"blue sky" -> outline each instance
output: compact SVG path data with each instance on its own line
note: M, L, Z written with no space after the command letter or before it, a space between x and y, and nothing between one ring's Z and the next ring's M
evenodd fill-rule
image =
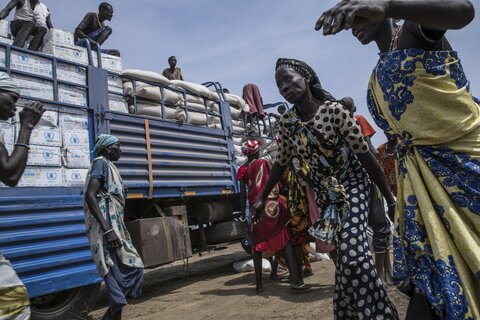
M171 0L109 0L114 7L114 18L109 24L115 31L104 47L117 48L122 52L124 68L134 68L161 72L167 65L167 58L171 55L176 55L186 80L195 82L218 81L232 92L241 95L243 84L254 83L259 86L265 103L282 101L274 82L274 68L277 57L290 57L304 60L316 70L324 87L338 97L351 96L355 99L360 113L367 115L371 119L366 108L365 96L368 79L377 59L377 51L375 45L363 46L347 31L333 37L325 37L320 33L314 31L314 24L323 11L334 5L337 1L325 0ZM480 17L461 31L450 31L447 35L454 48L459 52L466 72L471 81L474 94L480 95L480 65L478 60L480 45ZM100 1L45 0L44 3L51 9L53 25L58 29L73 30L83 17L84 13L97 10ZM382 143L385 139L379 129L373 144ZM474 0L479 15L478 1ZM3 0L1 6L7 5Z

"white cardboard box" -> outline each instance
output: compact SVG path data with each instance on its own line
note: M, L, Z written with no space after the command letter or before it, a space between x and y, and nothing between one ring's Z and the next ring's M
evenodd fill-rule
M102 69L108 70L108 71L116 73L121 73L123 70L122 60L121 57L119 57L102 53L101 55L102 57ZM95 66L99 65L98 64L97 52L93 52L94 67Z
M30 138L30 145L37 145L57 147L62 147L62 142L61 133L59 128L40 127L34 129ZM20 126L16 124L16 137L18 137Z
M63 186L63 169L61 168L30 167L27 167L19 183L19 187L59 187Z
M63 169L63 173L64 185L70 187L83 187L85 184L89 169Z
M46 45L44 46L57 46L70 47L74 47L74 34L70 32L58 29L50 29L46 36Z
M59 62L58 64L57 62L57 79L70 82L77 84L84 85L86 85L87 79L86 72L86 68L81 67Z
M14 78L17 85L20 89L22 96L26 97L30 97L48 100L53 100L53 84L51 81L47 81L42 79L34 78L21 75L12 74L12 78Z
M1 67L5 67L6 65L6 54L5 47L1 47L0 45L0 65ZM0 38L0 43L5 43L11 45L13 44L13 40L1 37Z
M0 23L0 37L7 38L10 32L10 22L5 20L1 20Z
M67 47L49 45L44 47L44 52L47 53L52 54L56 57L72 62L78 63L84 65L88 65L88 58L87 49L79 46Z
M0 35L0 43L9 44L7 45L12 45L14 41L11 39L5 37L1 37Z
M109 96L109 109L112 111L127 113L128 113L127 104L123 98L122 96L110 95Z
M60 124L62 131L81 130L88 130L88 118L86 113L82 114L74 114L62 113L60 116Z
M89 149L79 148L67 148L69 149L64 149L66 162L65 166L69 168L89 168L90 166L90 154Z
M9 145L14 145L15 141L15 125L8 123L9 122L0 121L0 134L3 135L4 144Z
M22 52L21 52L12 49L10 59L10 65L12 70L16 70L47 77L53 77L53 69L51 60L41 57L36 56Z
M108 90L114 92L119 93L123 93L123 84L122 80L120 76L116 74L110 74L109 72L108 77Z
M31 145L29 152L27 165L32 166L42 166L61 167L61 152L59 147L52 147Z
M60 83L58 87L59 95L59 103L66 103L81 106L87 106L88 99L87 96L87 91L84 89L76 86L61 84Z
M73 131L67 130L68 131L63 131L63 144L64 148L68 149L71 148L78 148L89 149L89 132L86 130L77 130Z

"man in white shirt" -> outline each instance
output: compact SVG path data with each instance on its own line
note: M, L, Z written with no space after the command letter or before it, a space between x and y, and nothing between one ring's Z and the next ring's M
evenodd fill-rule
M48 29L52 29L53 25L51 21L51 15L49 10L46 5L42 2L38 1L38 4L35 6L34 11L34 15L35 23L36 27L40 27Z
M0 13L0 20L5 19L15 7L15 16L10 26L12 34L15 37L13 45L19 47L23 48L26 42L30 36L33 36L28 49L38 52L43 42L43 39L48 30L47 27L37 25L36 21L35 12L36 7L40 4L40 0L11 0L7 5ZM49 15L45 19L45 23L48 27ZM49 10L45 7L41 7L40 14L44 9ZM42 13L41 17L43 17ZM51 27L51 20L50 25Z

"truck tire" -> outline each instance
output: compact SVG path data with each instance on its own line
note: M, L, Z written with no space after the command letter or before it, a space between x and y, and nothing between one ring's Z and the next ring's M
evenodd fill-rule
M196 204L193 209L194 210L194 214L200 224L201 223L218 222L233 219L233 207L232 203L226 200L215 201L203 202Z
M227 242L244 238L245 234L244 230L243 223L239 221L230 221L226 222L223 222L215 224L211 226L206 229L206 239L208 244L211 244Z
M31 320L70 320L87 319L88 313L92 310L98 298L100 291L101 283L94 284L55 293L31 299L31 311L32 313Z

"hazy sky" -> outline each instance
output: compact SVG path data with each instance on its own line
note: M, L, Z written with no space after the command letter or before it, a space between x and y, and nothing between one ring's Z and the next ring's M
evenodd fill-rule
M320 33L314 31L314 24L323 11L334 5L336 1L324 0L114 0L109 0L114 8L114 18L109 24L115 31L104 47L117 48L122 52L124 68L134 68L161 72L167 65L167 58L171 55L176 55L185 79L194 82L218 81L232 92L240 95L245 84L254 83L259 86L265 103L282 101L274 82L274 66L278 57L288 57L304 60L316 70L324 87L337 97L351 96L355 99L360 113L368 114L366 106L366 89L369 77L377 59L377 50L374 45L362 46L348 31L333 37L325 37ZM474 94L480 95L480 69L479 65L480 33L480 13L478 18L462 31L451 31L447 35L454 48L459 51L466 72L471 81ZM87 12L97 10L100 1L86 0L45 0L44 3L51 9L53 25L58 29L73 30ZM385 139L379 129L374 141L377 145ZM473 0L478 12L480 12L479 0ZM7 1L1 1L0 7L6 5Z

